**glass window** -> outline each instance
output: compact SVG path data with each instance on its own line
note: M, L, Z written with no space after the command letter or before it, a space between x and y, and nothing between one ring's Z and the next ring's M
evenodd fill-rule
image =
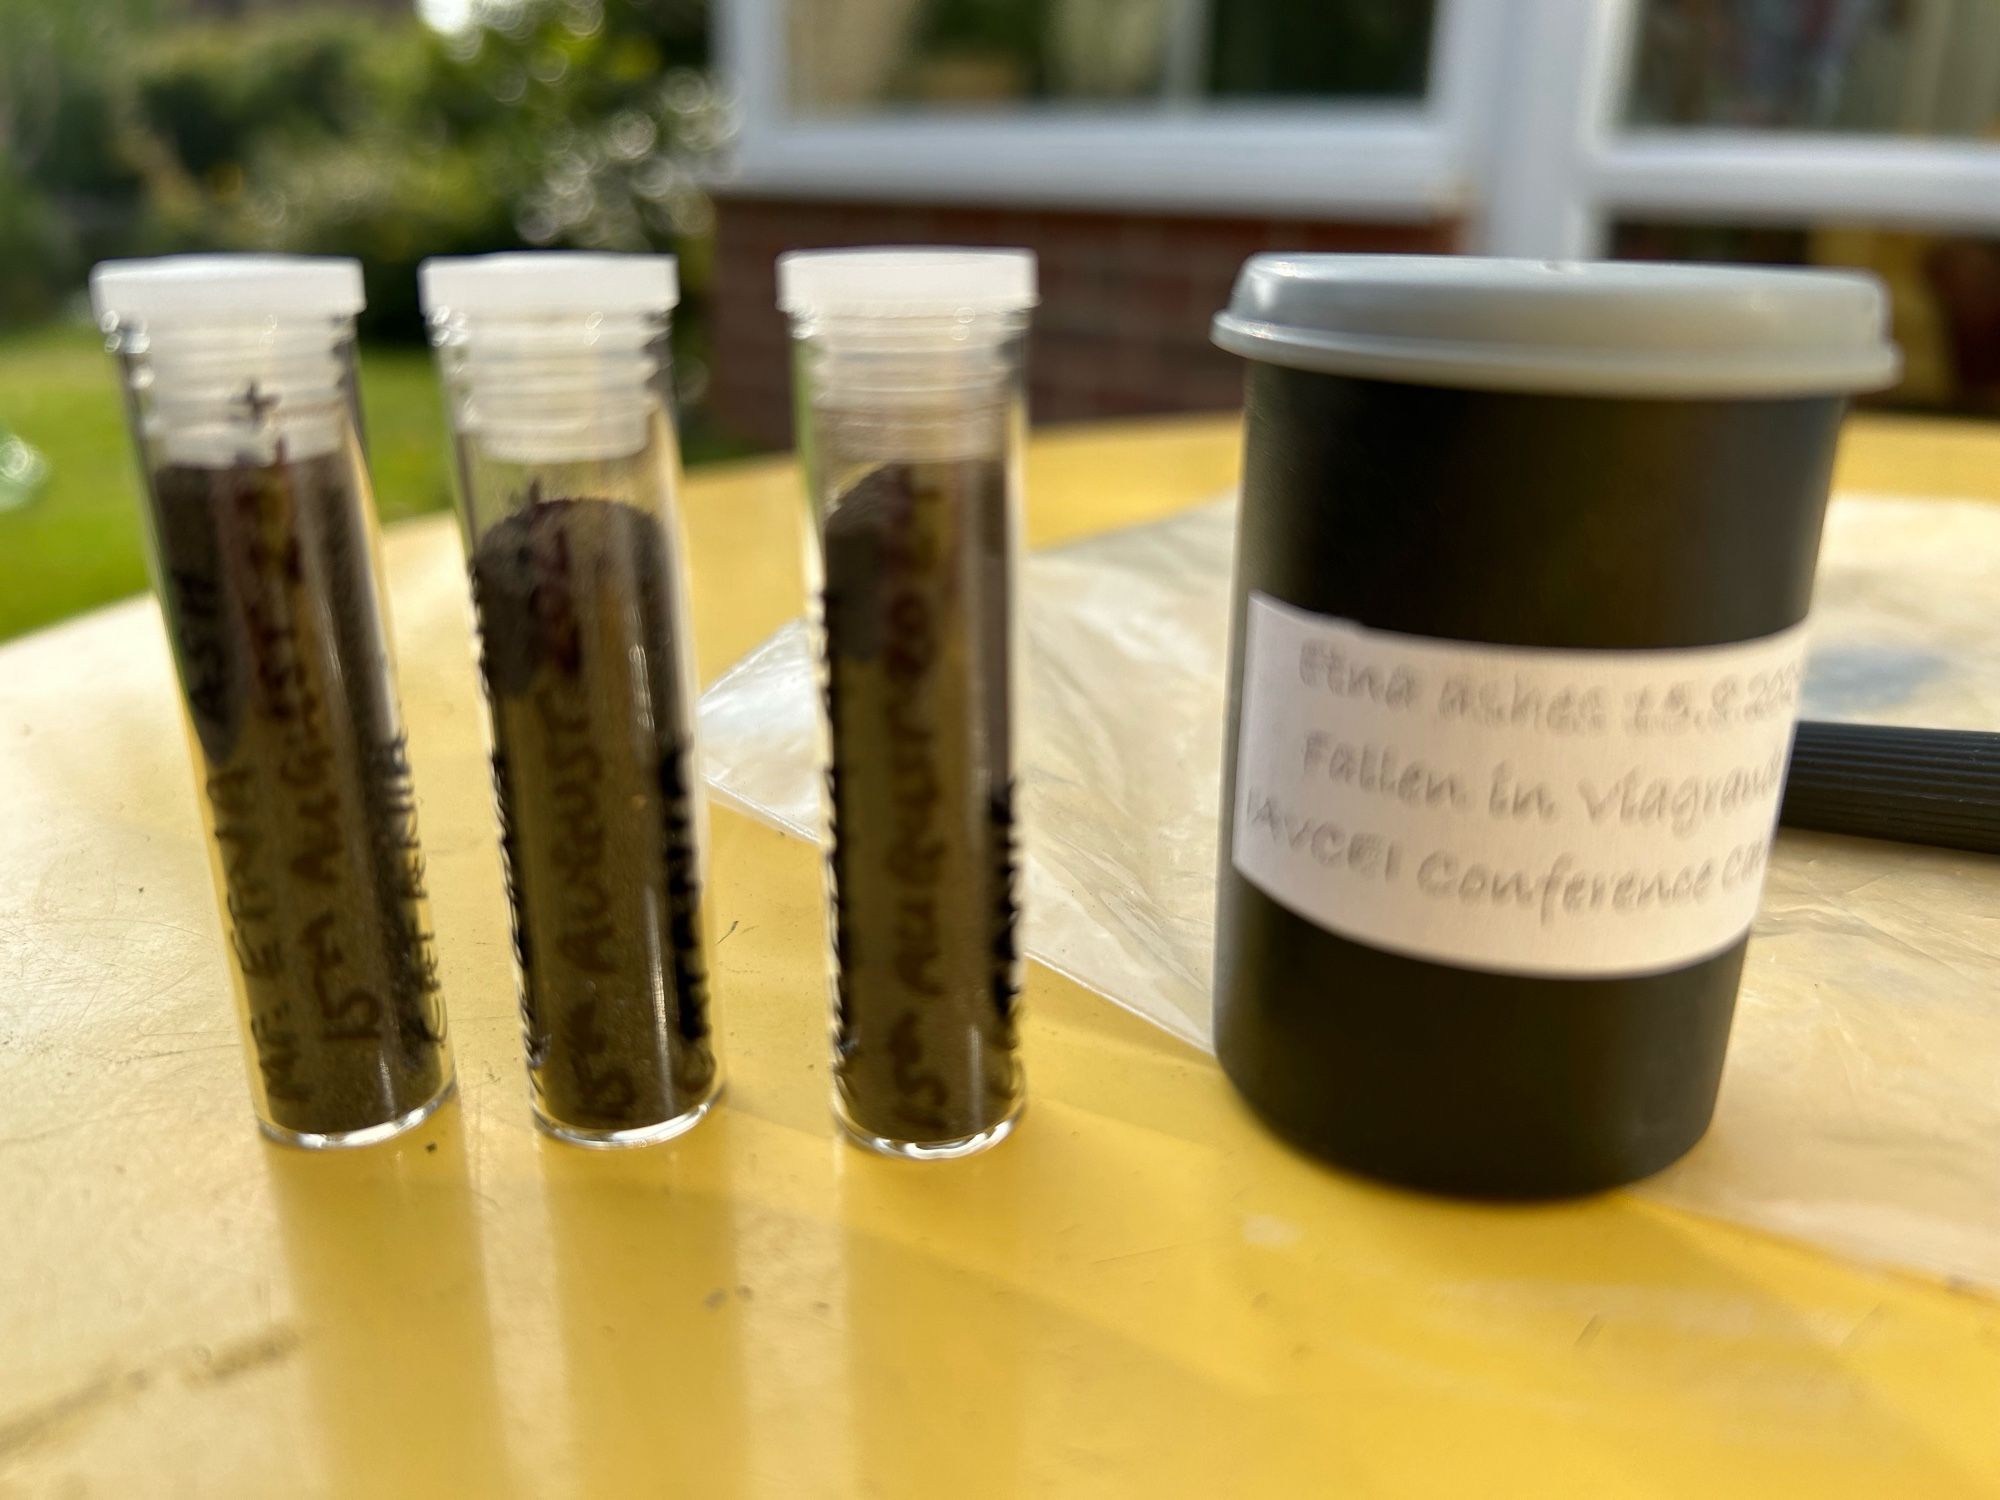
M1209 91L1219 97L1303 96L1324 98L1417 100L1425 93L1436 7L1432 0L1347 0L1343 3L1298 4L1296 0L1216 0L1208 33L1209 48L1207 79Z
M1878 275L1888 288L1896 337L1903 350L1905 369L1897 388L1868 401L1988 416L2000 414L2000 239L1852 226L1785 228L1625 221L1614 228L1613 255L1626 259L1715 261L1856 268Z
M1699 126L1979 138L2000 131L2000 4L1992 0L1643 0L1627 123L1643 126Z
M827 116L899 107L984 109L1041 104L1140 104L1197 99L1325 99L1411 102L1422 98L1427 80L1436 0L982 0L789 0L790 97L796 113Z

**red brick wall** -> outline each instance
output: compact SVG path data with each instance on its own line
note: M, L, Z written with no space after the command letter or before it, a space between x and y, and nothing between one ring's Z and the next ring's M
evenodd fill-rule
M1241 261L1259 250L1450 251L1458 247L1451 223L1388 226L1287 220L939 207L731 198L717 203L711 402L718 420L744 438L777 446L790 443L791 419L785 326L775 308L774 259L786 249L857 244L958 244L1026 247L1038 254L1041 295L1029 344L1030 412L1035 422L1231 408L1240 402L1241 364L1208 343L1208 321L1225 300Z

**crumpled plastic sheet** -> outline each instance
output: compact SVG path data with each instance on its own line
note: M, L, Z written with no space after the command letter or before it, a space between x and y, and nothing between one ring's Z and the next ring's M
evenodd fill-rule
M1749 955L1717 1121L1701 1147L1639 1190L1684 1206L1852 1255L2000 1292L2000 860L1874 841L1789 833L1779 844ZM1030 955L1196 1046L1211 1047L1209 986L1234 504L1228 500L1032 556L1023 588L1027 649L1022 801L1026 855L1025 945ZM2000 505L1853 495L1834 502L1822 555L1804 711L1810 717L1963 728L2000 728ZM750 654L704 695L700 718L707 778L721 798L806 839L820 830L815 678L804 624L792 623Z

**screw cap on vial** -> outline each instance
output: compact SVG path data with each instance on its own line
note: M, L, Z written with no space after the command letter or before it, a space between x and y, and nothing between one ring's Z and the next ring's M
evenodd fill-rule
M420 300L427 316L475 319L599 313L665 313L679 305L677 259L670 255L641 255L576 251L542 251L426 259L419 267Z
M623 458L643 446L659 399L654 389L666 366L664 335L680 291L674 256L558 251L543 251L428 259L419 268L420 299L453 399L452 423L461 436L474 437L487 455L517 464L544 465Z
M888 317L910 315L973 316L1027 311L1037 303L1036 260L1032 252L1017 249L869 248L786 252L777 261L778 306L792 317Z
M360 263L350 258L277 255L208 254L101 262L90 274L93 309L101 325L134 323L161 324L236 322L265 317L296 319L353 317L365 306Z
M133 361L129 377L146 389L142 430L165 458L206 465L231 463L246 455L296 460L339 447L349 397L352 320L365 304L359 262L349 258L272 255L211 254L103 262L90 275L93 306L111 349Z

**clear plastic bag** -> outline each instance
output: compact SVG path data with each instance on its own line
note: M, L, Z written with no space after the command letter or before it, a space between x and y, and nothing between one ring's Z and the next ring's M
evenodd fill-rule
M1716 1126L1695 1153L1640 1189L1690 1208L1809 1240L1831 1250L2000 1289L2000 860L1871 841L1790 834L1781 842L1750 951ZM1233 504L1226 501L1033 556L1023 590L1027 642L1023 803L1027 854L1026 951L1195 1046L1210 1046L1209 986ZM1805 712L1810 717L1963 728L2000 728L2000 638L1991 628L1992 601L2000 596L2000 508L1969 502L1845 497L1831 511L1818 588ZM701 725L709 782L721 797L804 838L818 834L815 679L805 627L793 623L740 662L702 700Z

